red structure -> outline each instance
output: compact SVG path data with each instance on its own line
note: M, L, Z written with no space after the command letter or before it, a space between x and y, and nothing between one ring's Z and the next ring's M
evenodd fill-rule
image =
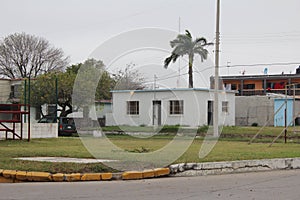
M30 105L26 104L0 104L0 131L1 131L5 132L5 138L8 139L8 134L11 133L12 135L12 139L16 139L17 138L21 140L23 139L23 122L24 116L26 117L28 125L27 130L27 136L28 136L27 140L30 141ZM20 131L18 134L16 131L16 124L20 124ZM9 127L8 124L13 124ZM23 111L22 109L23 106Z

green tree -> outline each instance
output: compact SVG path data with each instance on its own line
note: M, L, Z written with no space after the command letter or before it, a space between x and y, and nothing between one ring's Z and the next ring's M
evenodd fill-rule
M77 82L80 83L75 86L80 88L82 91L84 97L84 93L91 92L95 95L95 99L100 100L106 100L111 99L111 94L110 92L114 85L115 85L115 81L107 71L106 72L105 66L102 61L100 61L93 59L87 59L84 63L80 63L75 65L72 65L65 70L68 72L72 72L76 74L80 73L80 76L77 77ZM95 83L99 78L98 84L96 90L90 92L90 88L94 87ZM95 76L98 72L100 76Z
M73 112L72 100L72 96L73 86L76 74L71 72L52 72L38 76L35 80L31 81L31 92L30 105L37 107L42 115L41 108L42 104L56 104L56 80L57 78L58 93L58 97L57 102L59 106L60 116L64 117Z
M164 67L167 68L171 62L171 61L176 62L176 61L181 55L182 57L186 55L188 56L188 67L189 83L188 87L193 89L193 66L194 58L195 54L196 54L200 55L201 59L202 62L207 59L208 52L205 48L206 46L211 45L212 45L212 43L208 43L206 39L202 37L200 38L196 38L194 41L191 34L187 29L185 34L179 34L174 40L170 41L170 44L173 49L171 55L165 59L164 63Z
M31 81L31 95L30 102L32 106L39 108L41 115L41 106L44 104L56 104L56 94L55 96L56 89L55 83L57 78L58 94L58 100L57 102L60 108L57 110L61 112L60 117L64 117L76 110L83 107L94 103L94 100L97 99L111 99L110 91L114 84L114 80L110 76L110 74L106 71L102 61L98 61L94 59L89 59L82 63L81 63L68 67L65 72L52 72L38 76L36 79ZM72 104L73 98L76 98L77 105ZM87 99L87 97L93 96L94 94L95 99L93 99ZM99 77L101 78L95 88L95 82L96 84ZM75 97L73 94L75 88L77 92Z

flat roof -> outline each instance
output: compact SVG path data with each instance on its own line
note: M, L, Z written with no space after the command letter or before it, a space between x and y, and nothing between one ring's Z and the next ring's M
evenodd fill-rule
M300 74L275 74L271 75L247 75L231 76L220 76L220 79L227 80L243 80L247 79L247 80L251 79L255 80L256 78L257 80L264 79L281 79L296 78L300 78Z
M160 92L177 91L200 91L213 92L214 90L215 89L201 88L162 88L160 89L151 89L135 90L113 90L110 92L115 93L127 93L132 92L136 93L151 92ZM236 91L230 90L218 90L221 92L233 93L237 93Z

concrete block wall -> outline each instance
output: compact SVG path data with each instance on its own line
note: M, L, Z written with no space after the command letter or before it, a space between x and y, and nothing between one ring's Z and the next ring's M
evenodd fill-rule
M30 125L31 133L31 138L57 138L58 136L58 124L56 123L33 123ZM27 139L28 137L27 133L28 125L29 124L25 123L23 125L23 139ZM2 131L0 133L0 139L4 139L5 137L5 133L6 132ZM16 124L16 132L19 133L20 133L20 125L18 124ZM8 138L12 138L12 134L10 133L8 133ZM12 124L6 124L7 126L11 128L12 126Z
M273 126L274 124L274 98L265 96L237 96L235 102L235 120L236 126L250 126L254 123L256 123L260 126L261 126L265 125L265 124L268 120L270 122L266 126Z

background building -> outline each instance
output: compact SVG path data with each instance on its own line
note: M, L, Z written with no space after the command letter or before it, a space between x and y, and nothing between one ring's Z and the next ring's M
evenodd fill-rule
M285 94L285 89L286 85L296 84L296 88L295 91L296 95L300 95L300 67L296 69L296 74L280 74L270 75L266 74L262 75L251 75L229 76L221 76L220 79L221 79L220 84L220 88L224 88L227 90L233 90L237 91L236 95L239 96L263 95L270 93ZM211 77L210 82L211 88L214 88L214 77ZM288 94L291 95L293 94L292 88L288 86Z

